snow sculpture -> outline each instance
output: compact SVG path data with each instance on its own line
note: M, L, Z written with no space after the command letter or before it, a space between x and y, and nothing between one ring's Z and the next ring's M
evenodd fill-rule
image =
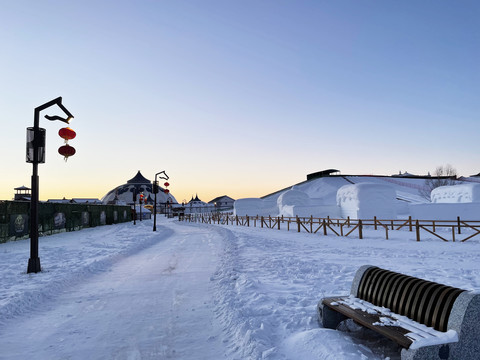
M373 219L375 215L379 219L396 219L396 208L395 204L396 198L396 193L393 187L387 184L363 183L359 184L355 184L342 186L337 192L337 203L341 210L342 217L348 217L358 219Z
M432 190L431 195L431 203L470 203L474 202L476 203L480 202L480 184L459 184L461 185L445 186L441 186L436 188Z
M266 216L270 215L275 216L278 214L278 209L275 202L273 201L264 200L259 198L242 198L244 199L239 199L234 202L234 215L241 216L247 216L245 215L253 216L257 215L262 216Z

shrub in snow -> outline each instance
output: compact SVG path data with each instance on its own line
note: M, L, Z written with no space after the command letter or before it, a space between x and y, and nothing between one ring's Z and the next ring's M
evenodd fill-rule
M340 208L342 217L347 217L359 219L371 219L375 216L384 219L396 219L396 193L393 187L387 184L364 183L356 184L342 186L337 192L337 204Z

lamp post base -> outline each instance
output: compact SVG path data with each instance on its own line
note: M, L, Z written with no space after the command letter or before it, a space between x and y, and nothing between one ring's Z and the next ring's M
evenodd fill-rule
M40 258L38 257L36 258L29 258L28 265L27 273L36 273L41 272Z

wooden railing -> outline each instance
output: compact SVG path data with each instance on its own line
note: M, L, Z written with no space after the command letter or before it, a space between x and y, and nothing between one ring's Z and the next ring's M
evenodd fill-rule
M294 230L298 232L304 231L314 234L320 232L324 235L332 234L347 237L356 232L361 240L364 236L363 232L365 228L384 231L385 237L388 241L390 231L397 231L403 229L407 229L412 233L415 229L416 240L421 241L421 230L425 231L446 242L450 241L447 237L445 229L451 230L451 242L459 241L464 242L480 234L480 221L465 221L458 218L450 221L442 220L414 220L410 217L407 219L395 219L391 220L372 218L374 219L341 219L305 217L298 217L246 216L237 216L229 214L186 214L181 220L193 222L198 222L210 224L215 224L259 227L280 230L286 226L287 231ZM460 239L465 230L471 231L462 239Z

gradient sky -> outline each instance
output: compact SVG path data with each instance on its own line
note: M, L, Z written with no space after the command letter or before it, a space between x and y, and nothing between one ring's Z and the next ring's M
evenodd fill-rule
M197 193L204 202L225 194L234 198L262 196L306 179L306 174L333 167L345 174L395 174L402 170L423 175L441 165L450 164L463 176L479 173L480 134L480 2L459 0L376 0L287 1L281 0L128 1L0 0L0 80L1 155L0 199L12 199L15 186L30 186L32 165L25 162L26 127L33 126L33 109L59 96L75 117L71 125L78 137L70 142L78 151L66 164L57 151L63 140L56 133L65 124L44 119L43 115L64 115L54 107L41 113L40 125L47 129L47 163L39 165L40 198L103 197L108 191L132 178L138 170L152 181L155 173L165 170L170 177L170 190L179 202Z

